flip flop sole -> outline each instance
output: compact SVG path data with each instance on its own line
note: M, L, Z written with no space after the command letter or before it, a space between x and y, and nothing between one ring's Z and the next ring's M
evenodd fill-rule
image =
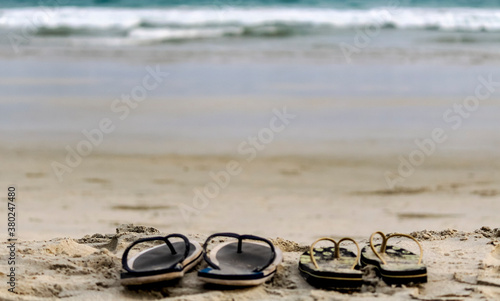
M160 273L156 274L152 271L145 275L138 275L126 272L121 274L120 283L125 286L131 286L149 284L157 282L169 281L183 277L185 273L193 269L202 259L203 252L200 245L195 242L191 242L191 246L193 251L182 263L183 269L165 273ZM160 248L165 248L165 246L157 246L143 251L129 260L129 265L133 266L136 261L141 258L155 257ZM173 245L178 248L182 245L174 243ZM164 257L165 261L173 258ZM148 268L145 264L143 268ZM166 248L165 253L169 252ZM171 263L168 261L167 265ZM161 263L165 265L165 262Z
M210 253L210 259L222 268L218 270L208 267L198 272L198 275L201 280L207 283L229 286L254 286L264 283L273 277L279 264L283 260L281 250L275 249L276 255L273 262L266 268L259 272L252 272L257 268L268 261L271 254L269 247L260 243L246 242L243 243L244 253L236 253L236 243L232 242L228 242L216 246Z
M370 265L376 267L383 280L388 284L405 284L414 283L414 284L427 282L427 271L426 267L422 265L417 268L405 268L405 265L411 264L411 262L419 258L414 253L404 249L391 246L386 246L392 256L399 259L402 263L393 263L392 265L398 267L395 269L390 267L390 265L383 265L380 261L375 259L373 252L366 246L361 252L361 264L364 266ZM409 260L405 260L405 258L410 258ZM374 246L379 248L379 245Z
M128 286L132 286L148 284L158 282L168 281L180 278L184 276L184 271L179 271L181 272L174 272L165 274L149 276L142 276L130 278L124 278L120 280L121 285Z
M299 267L299 271L302 276L307 282L313 286L320 288L352 288L361 287L363 283L362 274L357 274L347 275L343 273L329 273L329 275L320 274L312 271L306 271Z
M408 274L400 275L402 274L394 274L390 271L385 270L382 268L380 268L380 274L383 280L388 284L402 284L415 283L413 284L422 283L426 283L427 281L427 272L426 270L422 271L415 271L416 273L412 275ZM415 274L418 273L420 274Z
M253 279L238 279L233 276L230 276L225 279L222 277L212 277L207 274L203 275L199 274L199 278L204 282L214 284L226 286L254 286L262 284L269 280L273 277L275 273L274 272L266 276L263 275Z
M311 285L320 288L331 288L340 289L344 288L349 289L358 288L362 286L363 282L362 278L363 274L360 270L353 270L349 267L353 265L356 255L346 249L340 248L344 260L352 260L343 264L347 267L342 271L322 270L315 269L311 264L309 251L303 253L299 262L299 271L302 277ZM327 262L333 262L333 258L334 248L315 248L314 252L319 264Z

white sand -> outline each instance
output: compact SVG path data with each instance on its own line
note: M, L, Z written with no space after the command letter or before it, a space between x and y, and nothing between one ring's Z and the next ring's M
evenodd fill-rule
M202 188L211 181L209 172L222 170L230 160L242 160L238 157L170 155L160 156L91 155L60 184L50 170L50 162L62 154L29 151L2 152L3 168L11 173L2 175L3 186L15 184L18 192L18 279L17 294L8 293L5 280L0 283L0 299L15 300L32 300L48 298L64 298L70 300L109 300L156 299L173 296L179 300L254 300L287 298L293 300L349 300L378 298L382 300L463 300L485 298L490 301L500 298L500 253L497 230L500 210L499 161L496 154L467 152L450 156L434 155L397 189L389 190L383 176L384 172L397 166L397 155L367 152L367 145L357 151L321 156L259 157L243 167L243 171L202 210L187 222L180 213L178 204L192 204L195 188ZM154 290L128 291L118 284L121 254L128 243L141 236L155 234L153 230L123 228L115 238L115 227L129 223L158 228L163 234L175 232L183 233L201 242L211 233L225 231L256 234L273 239L284 251L285 261L272 282L256 288L223 291L205 289L194 273L190 273L177 285ZM429 283L412 288L391 288L374 278L359 293L349 294L313 289L298 275L297 262L302 250L315 239L322 236L340 237L351 236L363 245L374 230L409 233L423 229L434 230L414 233L422 242L429 273ZM0 273L8 272L6 242L0 250ZM459 231L442 231L452 227ZM492 229L479 230L484 225ZM94 233L112 233L107 236Z
M70 300L123 300L171 298L177 300L272 300L285 298L289 300L368 300L376 298L383 300L464 300L480 299L495 300L500 297L500 229L485 229L467 233L450 230L439 232L422 231L413 233L421 242L425 251L424 260L428 268L429 282L415 287L390 287L385 284L370 270L366 270L366 283L359 292L345 293L315 289L309 286L298 273L297 265L300 254L307 247L279 238L273 242L284 251L284 261L273 280L259 287L231 290L209 289L198 280L195 272L189 273L179 282L163 287L152 287L136 290L121 287L119 281L120 259L125 247L133 240L148 235L159 235L158 231L154 228L127 226L121 226L117 234L87 236L79 240L67 239L54 239L46 241L33 241L19 243L18 284L15 294L6 292L6 284L2 283L0 294L1 300L44 300L48 298L62 298ZM6 256L2 254L0 268L6 271ZM203 242L204 235L191 235L191 238ZM411 248L404 242L395 241ZM205 264L201 264L196 269L202 268ZM367 244L364 239L361 244Z

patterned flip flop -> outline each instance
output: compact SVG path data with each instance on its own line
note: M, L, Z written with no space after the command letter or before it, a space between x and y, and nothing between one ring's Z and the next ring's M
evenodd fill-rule
M342 238L337 242L331 238L320 238L311 245L310 250L305 252L301 255L298 267L301 275L305 278L307 282L316 287L339 289L347 288L348 289L359 288L363 283L362 277L363 273L357 269L360 256L360 251L359 246L352 238ZM350 251L344 248L340 248L340 243L344 241L353 241L357 248L357 255ZM325 240L333 243L335 247L319 248L314 248L317 242Z
M373 265L377 267L383 280L389 284L398 284L423 283L427 282L427 271L426 266L422 263L423 251L422 247L418 241L413 237L409 235L397 233L387 236L383 233L379 231L372 234L370 238L370 245L363 248L361 252L361 263L363 266L368 265ZM418 255L406 249L393 245L387 245L388 240L394 237L406 237L416 242L420 250L420 254ZM378 233L382 238L382 243L374 246L373 239Z

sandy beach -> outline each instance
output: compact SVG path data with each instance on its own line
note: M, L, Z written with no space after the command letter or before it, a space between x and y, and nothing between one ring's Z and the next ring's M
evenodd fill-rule
M428 269L429 282L418 286L408 287L389 286L378 278L374 270L364 267L365 283L360 290L355 292L340 292L316 289L309 286L298 273L297 264L298 259L307 246L280 238L272 239L273 243L284 251L284 261L271 281L261 286L249 288L225 289L203 285L197 278L195 272L189 273L179 281L152 286L136 288L125 288L120 286L118 274L121 268L120 256L126 246L137 238L160 234L158 230L151 227L128 225L120 225L114 234L101 234L87 235L79 239L60 238L42 241L22 242L18 244L21 265L16 296L3 290L0 296L3 300L46 300L63 298L69 300L157 300L162 299L179 300L375 300L497 300L500 295L500 260L499 229L492 229L484 227L473 232L463 232L454 230L413 232L411 234L419 239L425 251L424 259ZM192 239L203 241L204 235L189 235Z
M177 300L267 300L278 299L301 300L494 300L500 297L499 274L498 224L500 208L500 164L496 93L456 129L441 114L464 98L407 99L289 98L239 97L237 102L221 97L183 99L165 102L159 97L148 99L123 122L108 108L112 98L101 101L93 98L81 100L3 98L6 127L0 131L1 181L6 193L9 186L16 188L17 281L15 294L8 292L8 282L0 284L0 298L7 300L40 300L64 298L70 300L127 300L173 298ZM201 242L210 234L223 231L254 234L271 239L285 252L285 260L273 281L257 288L226 290L204 287L193 272L176 284L136 291L123 288L119 283L121 253L128 244L139 237L161 233L183 233ZM302 250L319 237L351 237L364 246L371 233L377 231L412 233L422 242L430 281L417 287L390 288L367 270L367 282L360 292L344 293L311 288L298 274L297 262ZM99 140L101 136L96 131L104 118L115 121L116 131L102 136L102 143L92 148L91 139ZM9 243L3 241L0 253L0 271L7 279L8 271ZM421 148L423 143L429 155L415 156ZM85 155L76 156L86 144L91 146ZM431 147L429 140L448 137ZM287 113L293 115L285 124Z
M466 151L443 155L437 153L416 169L414 174L392 189L387 184L384 172L396 170L399 163L397 153L390 155L391 150L360 143L351 145L353 149L349 155L339 146L337 155L286 155L259 154L248 164L246 155L126 155L94 154L85 158L79 166L58 181L51 164L64 158L65 153L59 153L16 151L3 152L3 170L11 171L8 177L2 179L5 186L16 184L18 199L18 234L22 240L47 239L69 235L73 238L95 233L113 233L117 225L131 223L154 227L163 232L176 232L207 235L219 231L229 231L284 238L306 244L321 236L351 236L356 239L365 239L375 230L408 233L414 231L456 229L463 231L472 231L483 226L495 227L498 220L500 176L497 171L500 163L496 154L486 151ZM225 171L229 162L239 162L241 173L230 177L226 188L221 185L216 195L205 195L207 202L204 207L196 205L198 191L203 194L205 187L217 182L215 175Z
M250 164L242 164L242 170L204 209L182 214L183 205L193 207L194 191L213 181L209 173L223 170L229 161L245 162L245 157L224 155L124 155L96 154L86 158L82 164L60 183L53 172L49 163L62 157L57 153L19 151L2 153L4 170L11 170L9 181L18 184L18 274L16 294L7 293L7 283L2 283L0 297L7 300L36 300L47 298L118 300L173 298L177 300L254 300L286 298L292 300L369 300L375 298L386 300L496 300L500 295L499 271L500 267L498 217L500 202L498 159L495 154L475 157L468 153L452 156L434 155L404 184L389 190L382 171L393 169L398 156L383 152L342 152L328 156L286 156L260 155ZM223 290L204 287L193 272L178 284L135 291L124 289L119 283L121 253L128 244L139 237L161 233L183 233L202 243L209 234L221 231L251 233L272 239L285 253L285 261L273 281L263 286L249 289ZM349 236L365 246L370 233L377 231L411 233L420 240L424 248L424 259L429 269L429 282L416 287L396 288L386 286L373 275L360 292L342 293L311 288L298 274L297 266L299 254L315 239L322 236L338 238ZM3 243L0 261L1 271L7 270L7 243ZM369 149L367 145L353 149Z
M51 1L28 0L0 3L0 180L2 239L0 246L0 300L282 300L500 300L500 51L500 6L494 1L387 1L342 1L338 0L156 1L109 0ZM284 253L284 260L272 281L253 288L225 289L203 285L195 273L206 265L202 263L178 282L132 289L120 286L121 257L127 245L139 238L160 234L181 233L201 243L216 231L258 235L272 240ZM372 269L364 268L364 284L359 291L341 292L313 288L299 275L298 262L301 253L319 237L351 237L364 247L373 231L411 234L422 243L429 283L405 287L386 286ZM9 292L13 261L15 254L15 290ZM415 252L416 247L403 239L395 241Z

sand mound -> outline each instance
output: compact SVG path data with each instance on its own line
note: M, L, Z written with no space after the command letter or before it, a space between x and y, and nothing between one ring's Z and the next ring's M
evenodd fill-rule
M57 255L66 255L72 257L80 257L87 256L97 251L95 248L86 245L80 244L71 239L64 239L48 245L44 249L48 254Z
M500 229L496 228L492 229L485 226L480 229L476 230L472 232L466 232L460 231L453 229L449 229L441 231L429 231L431 230L416 231L409 234L419 240L442 240L450 238L455 238L457 237L466 239L467 237L472 236L479 238L490 238L492 239L500 237Z
M8 293L3 296L4 290L0 293L0 300L28 300L40 298L59 297L68 297L78 295L90 291L99 291L106 287L117 285L120 267L120 261L118 257L106 250L99 250L88 245L80 244L71 239L55 239L50 241L18 242L18 261L16 262L17 280L16 294ZM8 266L2 266L3 271Z
M274 245L278 247L284 252L303 252L308 250L310 246L303 246L298 244L298 243L291 241L279 237L271 240Z

